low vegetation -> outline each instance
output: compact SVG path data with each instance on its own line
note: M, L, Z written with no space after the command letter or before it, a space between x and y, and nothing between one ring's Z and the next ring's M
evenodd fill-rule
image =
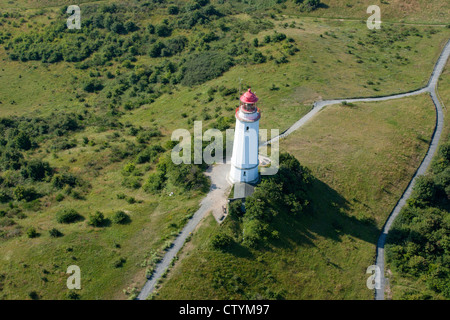
M417 291L413 289L402 290L401 299L413 299L450 298L450 273L448 257L450 256L449 236L450 232L450 217L449 210L450 188L450 143L447 142L441 146L432 166L432 170L429 174L419 177L414 187L412 196L394 223L394 227L388 239L387 259L395 273L401 273L403 277L408 277L424 283L428 291Z
M261 95L262 127L285 129L309 110L313 101L322 98L380 95L415 89L425 84L444 40L448 39L449 29L437 26L385 25L382 33L371 32L359 21L321 20L308 16L327 16L327 6L336 7L334 2L310 0L298 1L207 1L126 0L81 3L82 30L67 30L67 8L53 1L35 2L18 1L0 2L0 111L0 257L0 299L68 299L133 298L164 251L192 215L209 185L203 174L206 165L175 166L170 162L171 132L176 128L192 128L194 121L203 120L203 129L214 128L225 130L233 127L235 106L241 90L252 85ZM275 243L283 232L272 227L277 210L286 211L287 217L300 219L312 205L300 191L291 192L287 183L269 180L263 183L276 194L281 189L291 195L281 201L265 201L263 209L255 197L247 205L251 209L244 214L236 202L233 221L247 237L230 241L220 252L243 247L251 251ZM81 266L87 286L76 294L62 290L65 267L74 263ZM263 296L284 298L290 295L275 291ZM306 162L307 166L320 173L321 180L327 174ZM242 280L222 280L232 285ZM260 189L258 199L267 199ZM354 113L358 106L351 106L348 111Z
M450 76L449 63L441 76L438 90L444 107L444 131L441 137L441 143L433 160L430 170L423 176L418 177L412 196L396 220L387 242L386 253L389 282L388 293L390 298L395 299L415 300L434 299L449 299L449 283L450 275L448 267L449 248L447 244L450 230L449 217L449 172L450 156L448 111L445 107L450 103Z

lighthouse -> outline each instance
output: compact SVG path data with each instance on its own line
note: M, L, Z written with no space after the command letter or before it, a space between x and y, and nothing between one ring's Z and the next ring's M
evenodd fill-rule
M235 133L231 161L231 168L227 179L233 184L240 183L247 183L252 184L259 182L259 175L258 171L259 159L258 155L259 145L259 121L261 116L260 111L257 107L258 97L249 88L240 98L240 104L235 113L236 119Z

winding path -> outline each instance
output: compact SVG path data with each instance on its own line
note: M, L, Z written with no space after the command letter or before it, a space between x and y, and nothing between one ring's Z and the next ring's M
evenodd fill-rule
M384 247L388 233L395 219L411 194L416 178L426 172L437 149L439 141L443 128L443 114L442 107L436 93L436 88L438 80L450 55L450 39L441 53L426 87L414 91L398 94L379 97L327 100L315 102L313 107L310 112L296 122L289 128L278 136L261 144L263 146L283 138L287 136L301 127L321 110L326 106L346 102L350 103L361 102L372 102L403 98L426 93L430 94L436 109L436 125L429 148L426 155L402 196L389 216L383 228L377 243L376 254L376 265L380 268L381 274L381 288L375 290L375 300L384 300L385 283L384 268ZM153 291L157 282L164 273L189 236L208 212L217 208L217 199L221 199L226 194L230 187L226 179L226 175L229 169L229 165L224 164L222 165L214 165L208 169L206 175L211 178L211 188L208 194L202 201L199 209L177 237L172 246L166 253L162 260L158 263L152 276L146 283L137 298L139 300L145 300Z
M227 174L230 169L230 165L225 163L226 164L218 164L211 166L207 169L206 174L211 180L211 185L210 190L206 197L201 202L200 207L186 225L174 241L172 245L166 252L163 258L156 266L152 275L145 284L138 296L136 300L144 300L154 291L157 282L169 267L172 261L183 246L186 240L192 233L200 222L206 215L207 213L216 209L221 210L222 205L221 201L225 201L226 205L226 196L230 188L231 187L226 178Z

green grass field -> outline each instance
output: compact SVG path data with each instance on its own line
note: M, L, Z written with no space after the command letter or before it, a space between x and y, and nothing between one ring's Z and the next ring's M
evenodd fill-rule
M54 192L45 181L34 185L46 194L37 204L14 201L0 204L0 211L19 214L13 217L15 225L5 227L8 232L18 230L22 235L0 240L0 299L29 299L32 291L41 299L67 299L66 270L70 264L80 265L82 273L81 299L129 299L144 283L146 270L152 268L155 255L161 254L197 207L204 194L199 191L185 192L171 184L157 195L124 186L123 168L135 158L112 161L116 148L126 149L128 142L137 143L129 128L158 129L163 136L150 139L146 146L165 145L174 129L183 128L192 131L194 120L202 120L204 128L215 125L220 117L233 118L239 94L221 95L220 87L245 90L250 85L261 99L261 128L285 130L310 110L313 102L321 99L378 96L414 90L426 85L440 51L450 36L450 29L440 25L448 23L448 3L416 1L408 8L397 1L381 5L383 18L388 22L407 22L415 25L386 23L381 30L373 32L366 28L366 0L349 7L342 1L322 1L328 5L310 13L294 12L292 3L280 4L268 1L211 3L234 13L209 24L196 26L191 30L175 29L172 36L186 35L193 44L212 29L221 39L208 45L219 51L227 51L231 45L259 40L258 49L268 60L264 63L239 63L219 77L192 87L175 84L152 83L147 85L162 95L129 111L124 105L137 100L129 90L116 100L107 95L117 90L119 76L140 72L143 67L157 67L166 61L180 63L181 56L151 58L146 52L136 55L131 67L125 65L121 56L104 65L81 69L71 62L11 61L4 43L0 43L0 118L26 116L31 119L51 116L52 112L65 111L92 117L92 125L61 137L39 140L39 148L24 152L26 159L42 159L58 170L75 174L90 186L78 191L83 197L78 199L64 190ZM380 227L423 156L433 123L433 110L429 97L421 96L392 102L328 107L303 128L281 143L283 149L295 155L303 165L310 167L318 181L311 192L315 200L313 214L300 217L298 221L278 221L288 244L260 252L239 247L231 254L219 254L209 249L207 240L222 228L232 230L233 224L218 225L209 217L186 246L183 257L159 292L158 298L236 298L281 297L289 299L340 298L370 299L373 295L365 286L365 268L373 262L375 241ZM0 17L0 38L11 32L11 38L43 30L62 17L59 10L70 1L0 1L0 13L22 14L18 17ZM130 216L132 223L95 228L87 225L88 215L99 209L110 219L114 211L123 210ZM144 33L148 23L158 24L169 15L164 4L145 16L138 13L139 32ZM76 208L87 220L63 226L55 221L55 213L62 208ZM260 18L274 27L239 33L232 29L233 25L251 23ZM137 165L137 178L143 184L156 168L156 160ZM88 94L82 87L91 78L102 80L105 89ZM64 138L76 140L77 145L67 150L55 150L54 145ZM449 82L444 79L439 85L442 98L450 103ZM275 33L283 33L292 40L264 43L265 36L274 37ZM114 110L121 126L111 127L104 125ZM2 170L0 177L14 182L20 173ZM60 238L51 238L48 231L56 227L65 235ZM40 235L32 239L27 237L26 230L33 226ZM87 4L124 3L120 1L78 1ZM114 266L122 257L126 260L121 267ZM232 31L223 32L220 21ZM211 283L227 283L224 289ZM132 35L119 35L126 42ZM57 200L58 193L65 195L62 201ZM243 282L233 277L233 273L239 274ZM118 199L117 194L126 194L125 199ZM321 203L322 193L329 200ZM108 71L116 78L108 79ZM91 143L82 143L86 136ZM182 0L173 3L184 5Z

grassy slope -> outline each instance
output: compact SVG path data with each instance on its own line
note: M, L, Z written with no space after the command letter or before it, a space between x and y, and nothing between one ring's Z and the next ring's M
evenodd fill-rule
M167 125L169 131L180 127L189 128L185 120L179 118L180 113L186 109L185 105L193 102L199 106L194 112L203 108L211 110L221 109L222 114L230 116L231 112L224 112L223 107L236 106L237 101L219 98L209 103L203 99L210 86L224 85L228 87L239 87L239 79L242 79L242 88L252 86L261 99L261 109L263 113L261 124L262 128L277 128L283 131L308 111L315 100L323 99L386 95L417 89L426 85L437 58L450 35L450 29L438 28L439 33L422 37L410 37L404 42L399 42L391 48L381 48L374 46L358 44L358 41L368 42L368 30L358 22L323 21L319 22L309 18L297 18L276 22L277 30L295 39L300 48L300 52L289 58L289 64L276 65L272 61L265 64L235 67L221 77L192 89L181 88L180 91L164 95L149 107L145 106L122 117L132 123L141 124L154 117L156 110L165 110L164 115L160 115L155 123ZM395 57L396 53L408 58L409 62L403 65ZM283 28L278 25L296 21L296 28ZM275 50L262 47L264 54L278 56ZM266 34L272 35L274 31L266 31L257 36L261 42ZM418 27L422 34L429 28ZM279 90L270 90L274 84ZM326 31L335 36L325 36ZM201 113L195 117L201 120ZM409 45L415 50L407 50ZM347 53L351 46L352 54ZM358 63L360 57L364 62ZM385 37L381 32L380 37ZM253 35L248 36L253 39Z
M414 89L425 84L442 45L449 34L448 28L428 37L425 32L426 28L417 27L425 37L421 38L411 37L398 48L388 49L384 52L357 45L357 41L366 39L367 29L359 22L319 21L309 18L295 18L297 27L285 29L279 25L293 20L275 21L277 29L296 39L301 50L295 57L289 57L290 63L278 66L271 62L262 65L234 68L222 77L191 90L184 88L165 95L152 104L123 117L123 121L146 126L152 121L166 134L179 127L191 128L179 115L182 110L201 118L204 106L211 110L220 109L220 114L229 115L222 107L235 105L236 101L217 97L207 104L204 99L209 86L225 84L229 87L237 87L241 76L243 86L252 85L261 97L264 114L261 127L285 129L309 110L311 102L320 98L379 95ZM127 226L94 230L86 227L84 222L72 226L58 227L69 236L49 241L47 230L57 225L52 218L57 206L50 210L42 208L39 214L27 212L28 218L21 222L25 228L35 224L42 237L31 240L21 237L1 245L2 273L8 274L2 294L9 298L24 298L30 290L35 290L44 298L64 298L65 266L74 263L86 265L82 268L84 285L81 294L83 298L97 298L124 297L119 291L128 286L141 287L144 269L138 266L150 250L157 250L175 230L168 227L173 220L180 222L186 213L182 208L195 207L200 198L191 194L178 201L169 201L119 188L121 180L119 165L104 168L109 174L91 179L93 189L86 202L65 200L65 204L79 206L83 214L100 209L108 216L114 208L129 210L134 222ZM34 110L40 114L64 107L78 110L80 103L74 102L76 90L72 91L67 87L79 87L86 75L64 63L47 67L39 63L29 62L25 64L10 62L1 47L0 58L3 62L0 71L0 111L3 116L28 113ZM87 148L84 155L81 149L63 153L58 160L46 155L46 160L58 165L82 169L89 157L100 161L106 154L94 152L94 148ZM389 63L389 68L379 67L379 62L368 60L376 54L392 63L396 52L411 59L408 65ZM0 8L20 6L28 9L30 4L38 6L55 6L56 1L36 2L14 2L0 1ZM47 16L54 16L58 7L46 9L44 15L32 18L32 29L48 23ZM143 204L129 205L114 198L117 192L124 192L143 200ZM122 255L128 259L123 269L113 269L110 264ZM100 141L105 140L104 135L91 132L88 138ZM102 94L88 98L88 102L95 105L96 99L105 99ZM278 55L275 49L261 48L267 55ZM310 291L319 296L325 294L322 288ZM325 283L327 278L326 272L317 272ZM25 24L15 31L26 31L30 27ZM334 33L337 37L321 36L327 31ZM357 63L355 54L363 58L364 64ZM354 56L347 53L348 45L353 47ZM88 250L84 250L87 239L92 240ZM368 85L367 81L374 79L380 84ZM148 57L140 57L139 62L148 63ZM112 246L114 242L121 243L121 250ZM274 84L280 89L275 91L268 90ZM416 51L407 51L406 45L414 47ZM159 116L162 107L167 117ZM73 247L73 252L67 252L65 247ZM71 158L78 158L78 162L71 163ZM44 269L52 272L44 276ZM262 41L264 32L257 36ZM53 205L55 199L46 199ZM119 67L113 64L112 71ZM92 263L92 252L96 257ZM200 92L200 99L194 96ZM73 80L76 75L81 80Z
M448 18L450 14L450 3L443 1L411 0L409 1L399 0L379 1L365 0L354 1L344 0L320 0L324 4L322 7L307 15L319 17L336 18L359 19L366 21L371 14L366 13L367 8L371 5L378 5L381 10L381 20L387 22L425 23L426 24L433 23L448 24Z
M192 242L193 249L184 253L185 257L174 269L168 281L160 289L158 299L186 298L186 299L267 297L268 292L282 293L286 299L370 299L373 293L365 287L365 269L374 262L374 248L381 226L426 152L434 123L434 110L430 97L423 95L418 97L380 103L364 103L351 108L338 105L328 107L302 128L281 142L282 148L295 155L302 163L310 168L319 181L314 184L312 192L313 213L304 215L298 219L277 219L276 223L282 239L282 245L273 244L266 250L249 250L238 246L229 253L219 253L210 249L208 240L221 229L227 230L232 229L231 224L220 227L208 220L194 236ZM218 275L239 277L248 283L240 288L246 293L232 292L213 286L218 280ZM203 290L191 290L195 287ZM189 269L189 277L185 276Z

